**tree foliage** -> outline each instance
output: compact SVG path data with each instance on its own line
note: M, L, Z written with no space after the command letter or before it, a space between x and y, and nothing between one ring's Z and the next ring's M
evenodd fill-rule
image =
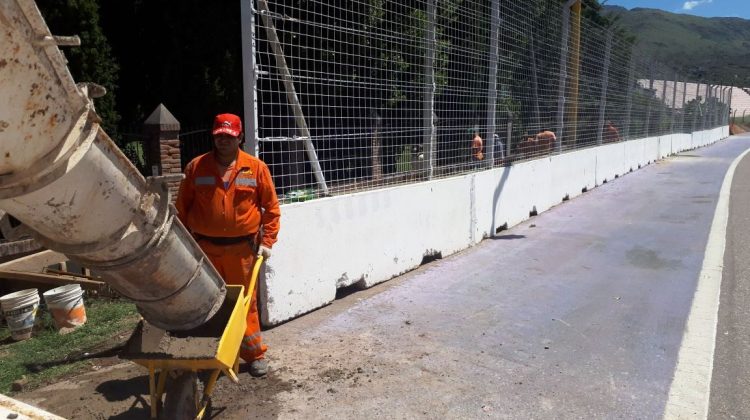
M76 82L93 82L103 86L107 89L107 95L96 100L95 104L97 112L103 120L103 127L110 133L114 133L120 118L116 98L119 67L118 62L113 53L108 40L101 26L99 4L99 0L37 0L37 4L45 19L53 35L79 35L81 39L81 47L68 47L64 52L68 61L68 66Z
M55 33L77 33L83 38L83 47L67 52L75 79L95 81L107 87L110 93L96 104L110 131L122 116L120 132L140 131L139 125L159 103L165 104L185 128L209 126L212 116L221 112L243 113L240 1L158 0L106 1L98 0L38 0L45 17ZM424 94L427 17L425 1L372 0L350 1L276 0L270 3L272 12L283 18L274 19L289 67L299 75L323 81L296 86L311 131L334 127L337 135L356 132L362 124L341 124L345 121L363 121L371 128L384 122L383 130L396 133L422 126L423 110L421 104ZM435 96L439 140L465 134L467 126L484 125L487 115L491 1L436 0L435 52L434 69L436 91ZM559 45L559 4L554 0L537 0L526 2L500 1L501 19L498 34L501 60L498 66L498 121L513 117L516 129L542 125L550 128L557 108L550 99L537 106L520 99L533 97L529 70L534 63L539 73L537 90L556 93L559 50L533 56L534 45ZM283 95L278 77L260 78L261 136L291 136L297 134ZM627 42L629 35L618 27L615 19L603 17L598 0L584 0L583 17L605 27L612 27L618 39ZM257 37L261 71L278 72L258 17ZM412 134L396 134L383 138L386 158L395 156L402 146L420 137ZM337 150L336 140L324 140L320 159L326 162L326 153ZM595 44L583 44L583 55L601 56ZM596 75L581 79L582 89L595 89ZM613 73L623 80L628 66L612 66ZM360 163L353 161L353 166L367 168L368 152L363 152ZM368 151L369 146L348 144L349 149ZM265 147L287 148L284 143ZM326 97L324 107L315 101ZM517 25L530 29L524 32Z
M109 1L101 1L103 27L121 64L118 108L127 124L140 123L162 102L184 126L210 125L212 116L221 112L231 112L242 114L242 83L240 17L240 2L236 0L218 0L209 2L194 0L155 0Z

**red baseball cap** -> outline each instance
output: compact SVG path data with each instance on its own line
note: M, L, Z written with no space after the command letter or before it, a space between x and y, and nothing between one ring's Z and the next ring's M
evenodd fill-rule
M215 135L222 133L228 134L234 137L238 137L242 131L242 126L241 119L237 115L231 114L220 114L215 117L213 125L213 129L212 134Z

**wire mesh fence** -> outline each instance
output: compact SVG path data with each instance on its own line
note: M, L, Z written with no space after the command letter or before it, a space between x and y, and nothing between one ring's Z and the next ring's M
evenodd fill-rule
M475 0L336 0L278 1L256 0L254 10L253 54L256 62L257 124L260 156L269 166L282 197L314 197L419 181L490 168L541 156L630 139L707 129L728 123L729 105L728 88L688 82L668 67L639 54L630 36L618 28L597 23L567 9L557 0L515 2Z

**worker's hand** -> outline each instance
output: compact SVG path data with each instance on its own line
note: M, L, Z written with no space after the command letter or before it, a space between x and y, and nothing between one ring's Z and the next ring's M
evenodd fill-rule
M263 256L265 260L266 259L270 258L272 253L271 248L267 247L263 245L260 245L258 251L257 256Z

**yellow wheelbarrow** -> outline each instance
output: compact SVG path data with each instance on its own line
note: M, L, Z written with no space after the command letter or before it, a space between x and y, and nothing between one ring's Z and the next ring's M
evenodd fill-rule
M239 383L238 376L240 346L246 327L246 317L251 305L257 280L263 257L259 256L254 265L247 293L241 285L227 285L226 297L221 309L205 324L190 331L168 332L158 329L143 321L139 324L126 345L121 357L148 368L149 375L151 419L157 418L162 397L166 393L161 412L163 418L174 419L202 419L207 409L211 395L219 376L223 373L235 383ZM201 395L198 399L198 372L210 373Z

